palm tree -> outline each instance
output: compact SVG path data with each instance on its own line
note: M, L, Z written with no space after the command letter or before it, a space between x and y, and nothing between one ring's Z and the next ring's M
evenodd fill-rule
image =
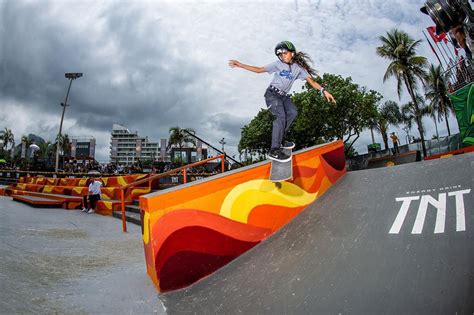
M11 148L15 147L14 146L14 136L11 130L5 127L4 132L2 137L3 143L3 150L6 150L9 144L12 144Z
M43 159L45 160L48 158L48 154L50 151L52 147L52 145L50 141L46 141L48 142L43 142L38 144L39 148L40 148L37 152L38 156Z
M195 134L194 130L190 128L186 128L182 129L181 128L176 126L169 129L170 136L169 139L169 144L178 146L181 150L188 142L194 146L196 145L195 140L196 139L189 135L189 133Z
M67 156L70 154L71 150L71 142L69 137L68 134L64 134L63 137L61 145L61 150L63 151L63 155L66 156Z
M177 146L180 150L180 162L182 162L181 155L181 149L186 146L185 145L189 143L193 145L194 146L196 145L195 138L194 138L188 133L195 134L195 131L191 128L187 128L181 129L181 128L177 126L169 129L170 136L169 139L169 146L173 145Z
M385 150L388 150L388 129L389 125L397 125L402 122L402 115L399 108L397 103L393 101L388 101L377 111L377 115L374 121L374 126L377 131L381 134L385 145Z
M435 107L431 106L433 105L428 105L429 116L432 118L435 124L436 137L438 144L438 153L440 153L439 138L439 134L438 130L437 121L439 121L439 113L436 112Z
M439 122L443 120L442 116L444 116L446 123L448 134L450 137L450 129L448 119L449 115L452 110L452 105L448 96L447 97L448 92L447 90L445 77L443 75L440 66L431 65L429 69L428 76L426 81L425 92L426 98L430 100L431 105L434 112L438 113L437 118Z
M418 124L422 117L431 115L432 110L430 106L426 106L423 99L418 95L416 98L417 105L413 102L409 102L402 106L402 110L401 110L403 122L407 125L408 130L412 128L414 122ZM422 142L424 139L424 135L420 135Z
M56 150L56 146L59 145L59 150L63 153L61 154L65 155L69 153L71 149L71 142L68 135L66 134L62 135L58 135L56 138L56 142L52 145L54 149L55 152Z
M38 144L39 150L35 152L36 157L40 158L43 162L46 167L49 167L49 161L52 154L52 150L54 146L50 141L45 141L47 142L41 142Z
M416 55L416 49L422 40L414 40L406 33L396 29L386 33L388 35L379 37L383 44L375 50L378 55L391 61L384 75L383 82L394 76L397 80L397 92L400 99L401 97L403 83L404 84L412 100L415 109L415 113L420 114L419 105L417 101L416 93L419 79L422 83L426 76L425 68L427 65L427 61L425 57ZM423 153L426 157L426 149L424 141L424 132L421 116L416 116L415 119L422 142Z

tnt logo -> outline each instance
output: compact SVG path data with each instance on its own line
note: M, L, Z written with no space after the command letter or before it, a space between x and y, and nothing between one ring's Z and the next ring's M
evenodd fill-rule
M429 205L433 206L436 210L436 221L434 229L434 233L445 233L445 224L447 212L447 198L454 198L455 202L456 226L456 232L466 231L464 199L464 195L470 193L471 189L470 189L439 193L437 199L429 195L411 196L395 198L396 201L402 203L397 216L388 234L397 234L399 233L411 206L416 207L417 200L418 202L419 200L416 218L412 230L411 234L421 234L423 229L424 224ZM449 213L452 213L452 209L448 209Z

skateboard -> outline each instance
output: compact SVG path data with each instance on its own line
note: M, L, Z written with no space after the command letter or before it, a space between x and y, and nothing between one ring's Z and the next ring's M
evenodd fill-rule
M293 167L292 162L293 162L292 155L292 150L290 149L284 149L284 153L290 156L291 160L286 162L282 162L274 160L271 160L271 164L270 179L273 182L280 182L288 180L292 178L293 177L292 170Z

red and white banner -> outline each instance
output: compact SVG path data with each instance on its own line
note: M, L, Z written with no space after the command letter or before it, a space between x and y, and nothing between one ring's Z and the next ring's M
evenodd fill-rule
M434 41L436 43L443 41L446 43L448 42L447 38L446 37L446 33L443 33L439 35L436 34L436 27L434 26L430 26L426 28L431 37Z

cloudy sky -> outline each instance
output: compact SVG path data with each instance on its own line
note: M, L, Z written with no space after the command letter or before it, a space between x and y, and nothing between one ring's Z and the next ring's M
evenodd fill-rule
M52 141L58 132L61 114L60 104L64 99L68 84L64 72L83 72L85 76L73 82L66 112L63 131L71 136L93 136L97 139L96 158L104 162L109 160L110 135L113 123L121 124L154 141L168 137L169 128L175 126L194 128L198 135L217 146L220 139L225 138L227 150L234 155L240 136L240 128L249 122L264 105L263 93L271 78L269 74L257 74L227 67L229 58L260 67L274 61L273 48L280 40L291 40L297 48L311 55L319 72L351 76L357 84L379 91L388 100L395 100L401 104L409 101L406 94L399 101L394 80L383 83L382 77L389 62L375 55L375 47L380 46L379 36L394 28L402 29L416 39L423 39L422 29L433 24L429 17L419 13L424 0L334 0L242 1L34 1L0 0L0 61L0 129L11 128L18 143L22 135L33 133ZM356 149L363 154L370 139L369 132L365 132L356 143ZM436 61L425 41L418 53ZM434 124L426 118L427 138L434 134ZM458 131L455 119L451 117L452 132ZM439 126L441 135L447 134L443 123ZM296 83L293 88L298 91L302 84ZM406 135L399 130L400 139Z

